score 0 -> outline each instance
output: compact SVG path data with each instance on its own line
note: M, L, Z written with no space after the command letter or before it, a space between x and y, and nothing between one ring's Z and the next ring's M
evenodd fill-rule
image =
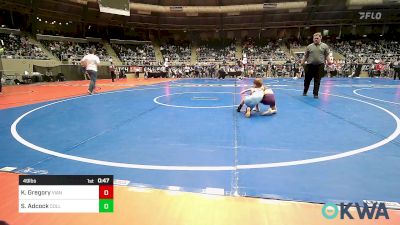
M99 185L99 211L102 212L113 212L113 202L113 185Z

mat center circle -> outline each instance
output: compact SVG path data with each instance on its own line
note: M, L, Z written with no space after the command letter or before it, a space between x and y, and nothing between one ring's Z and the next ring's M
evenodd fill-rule
M179 93L175 93L164 95L158 96L152 100L157 104L170 107L183 108L228 108L235 107L234 101L236 93L230 92L181 92Z

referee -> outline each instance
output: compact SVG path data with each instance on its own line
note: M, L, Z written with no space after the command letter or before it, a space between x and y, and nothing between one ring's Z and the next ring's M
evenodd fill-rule
M312 79L314 79L314 87L313 92L314 98L318 98L318 95L321 78L323 77L324 71L325 61L327 61L328 65L333 64L329 56L330 51L328 46L325 43L321 42L322 36L320 32L313 34L313 44L308 45L304 56L301 62L303 66L307 61L307 65L305 67L305 74L304 87L303 96L306 96Z

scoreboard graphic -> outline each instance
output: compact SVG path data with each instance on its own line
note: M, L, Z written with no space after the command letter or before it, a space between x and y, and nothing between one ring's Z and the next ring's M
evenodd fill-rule
M26 175L19 175L19 212L22 213L83 213L112 213L114 209L113 179L113 175Z

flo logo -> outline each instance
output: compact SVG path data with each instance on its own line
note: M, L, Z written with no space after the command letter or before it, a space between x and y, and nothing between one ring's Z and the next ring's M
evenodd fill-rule
M330 220L336 218L340 213L340 219L354 219L356 215L360 219L378 219L383 216L386 219L390 219L385 205L383 202L379 203L375 202L369 207L368 203L363 203L363 205L359 205L358 203L340 203L339 206L333 203L327 203L323 206L322 210L322 214L325 218ZM351 207L355 207L356 210L352 210L350 211Z
M363 20L371 19L376 20L380 20L382 17L382 13L380 12L359 12L360 18L358 19Z

